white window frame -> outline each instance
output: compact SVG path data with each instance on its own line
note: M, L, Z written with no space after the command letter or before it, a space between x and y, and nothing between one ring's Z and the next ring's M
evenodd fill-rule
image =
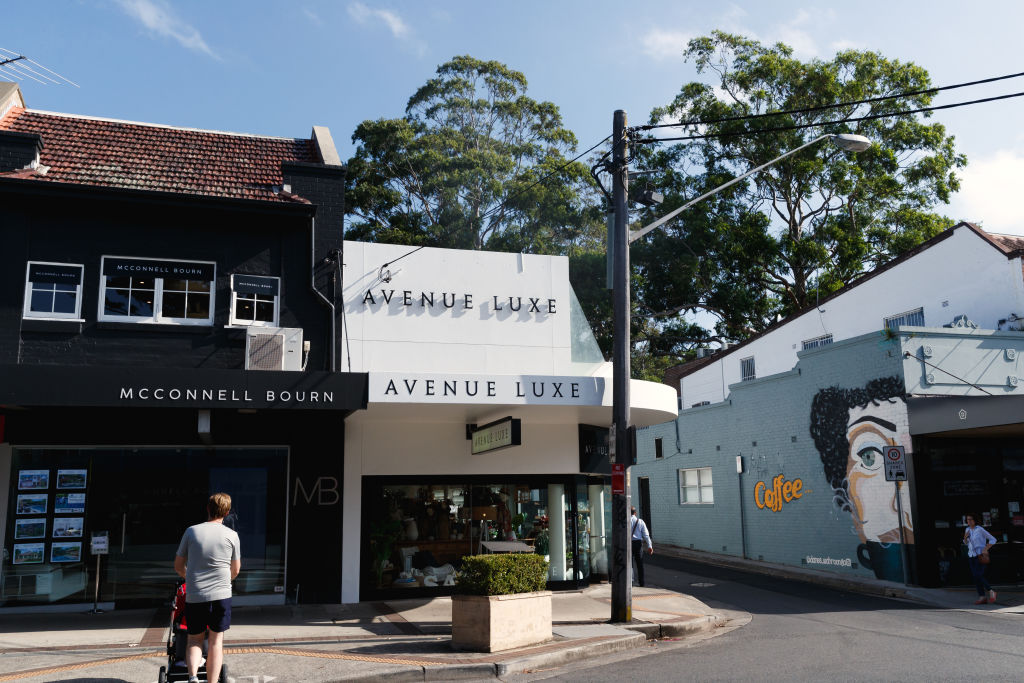
M273 297L274 314L272 322L253 320L244 320L236 317L237 297L238 293L235 290L235 274L232 274L230 283L231 289L231 297L228 327L278 327L280 314L280 294L281 278L273 276L253 275L251 277L257 277L277 280L278 284L278 294ZM237 275L250 275L245 273L237 273Z
M712 471L712 467L702 467L698 468L687 468L677 470L679 505L710 505L714 503L714 493ZM696 479L696 484L688 475L693 475ZM694 500L689 499L691 494L695 496Z
M655 451L655 459L664 459L663 437L655 437L654 441Z
M750 381L756 379L756 368L754 358L754 356L740 359L740 367L741 381ZM749 367L749 373L746 371Z
M99 282L98 321L131 324L150 324L190 326L213 326L215 313L216 281L216 262L210 261L175 259L156 257L148 257L105 255L101 258ZM113 315L105 313L105 304L107 284L107 277L105 273L105 262L107 258L123 260L154 261L164 261L180 263L199 263L214 266L214 279L209 281L210 287L209 315L206 319L192 318L171 318L162 316L164 288L164 278L159 276L151 276L154 282L153 315L148 317L125 315Z
M827 334L802 341L802 350L806 350L820 347L832 344L834 341L832 333Z
M25 285L23 305L23 318L51 320L65 320L83 322L81 315L84 275L84 264L80 264L61 262L29 261L26 266ZM29 279L32 265L49 265L69 267L75 267L81 270L81 276L75 291L76 299L76 304L74 313L45 312L31 311L31 303L33 290L32 283Z
M901 326L925 326L924 310L922 306L917 308L910 310L891 316L885 317L883 323L883 329L888 329L893 330L897 329ZM906 321L910 318L920 316L920 321L912 323Z

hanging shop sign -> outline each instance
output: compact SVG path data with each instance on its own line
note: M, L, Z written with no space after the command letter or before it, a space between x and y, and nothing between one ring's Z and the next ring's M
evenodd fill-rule
M444 375L405 373L369 373L369 401L384 403L557 405L602 405L605 391L605 379L597 377L524 375Z
M513 446L521 446L521 419L508 417L480 426L470 425L467 431L472 442L471 451L473 455L491 452Z

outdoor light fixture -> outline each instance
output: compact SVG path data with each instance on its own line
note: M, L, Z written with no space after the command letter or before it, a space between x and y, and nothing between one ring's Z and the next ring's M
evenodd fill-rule
M613 463L623 469L631 464L632 455L629 442L630 408L629 382L630 366L630 327L629 244L670 221L689 207L806 148L829 139L844 151L859 152L869 148L872 142L864 136L853 134L825 134L771 160L692 200L639 230L631 232L628 228L628 131L625 111L619 110L614 113L612 142L613 228L610 241L612 258L613 302L613 357L612 426L611 433L614 449ZM632 618L629 506L629 487L625 486L622 493L612 492L612 559L609 578L612 585L611 622L629 622Z

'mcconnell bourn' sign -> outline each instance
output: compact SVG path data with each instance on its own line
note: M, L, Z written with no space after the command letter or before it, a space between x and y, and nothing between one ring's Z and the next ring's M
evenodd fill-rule
M358 410L366 407L366 373L259 371L217 369L109 368L55 366L0 365L0 405L159 408L291 409L314 410Z
M212 403L252 403L260 399L269 404L277 402L288 404L325 403L334 403L334 391L269 389L264 392L255 392L255 397L248 389L226 388L195 388L135 386L124 386L120 387L119 401L138 401L173 402L182 400L189 401L200 401Z

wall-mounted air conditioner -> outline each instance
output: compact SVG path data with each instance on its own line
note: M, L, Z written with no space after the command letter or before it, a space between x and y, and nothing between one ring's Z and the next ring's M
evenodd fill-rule
M254 370L301 371L303 364L303 329L297 328L253 327L247 328L246 339L245 370Z

